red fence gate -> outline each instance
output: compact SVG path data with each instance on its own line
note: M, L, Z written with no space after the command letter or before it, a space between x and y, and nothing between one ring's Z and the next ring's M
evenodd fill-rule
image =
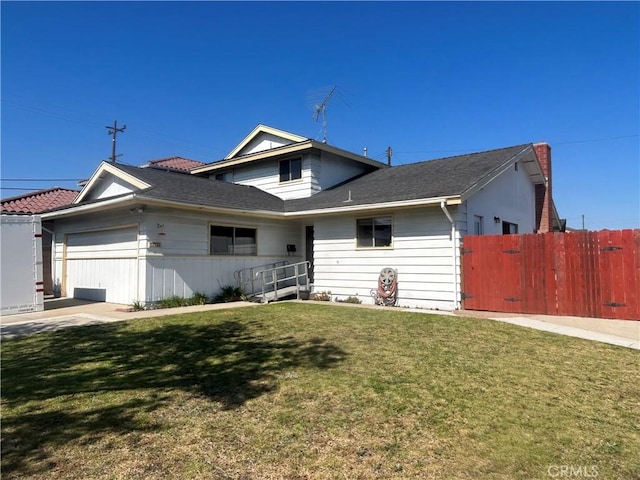
M462 296L465 309L505 312L579 316L588 317L640 320L640 229L629 230L492 236L465 236L462 251Z

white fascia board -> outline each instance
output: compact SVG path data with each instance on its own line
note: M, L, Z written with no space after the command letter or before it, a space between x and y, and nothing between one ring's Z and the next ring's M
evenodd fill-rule
M291 212L277 212L265 210L238 209L195 204L147 197L143 194L130 193L119 197L108 199L93 203L71 207L66 209L42 214L42 220L50 220L106 210L116 207L125 207L129 205L151 205L164 206L195 211L201 211L269 218L295 218L326 215L406 208L425 206L440 205L444 201L447 206L462 204L461 196L454 196L416 199L414 200L355 205Z
M247 210L229 208L198 204L194 204L186 202L181 202L169 200L164 200L152 198L147 198L143 196L137 196L138 203L144 203L144 205L166 206L170 207L195 211L218 213L223 213L233 215L242 215L258 217L273 218L284 218L284 212L278 212L259 210Z
M478 181L463 193L462 192L461 199L466 200L484 188L494 180L507 171L516 163L520 161L528 155L533 154L535 159L535 154L531 145L528 145L527 147L517 154L510 158L510 159L488 175ZM540 182L535 182L532 174L528 166L525 166L534 184Z
M268 126L259 124L228 154L223 158L226 160L232 159L234 157L255 138L261 133L269 134L297 143L304 142L307 138Z
M133 204L138 203L138 199L135 193L130 193L123 196L115 197L99 201L100 202L86 204L46 213L41 214L42 218L48 220L72 216L85 213L94 212L110 209L115 206L125 206L129 204Z
M362 163L379 168L387 168L389 167L386 163L380 162L364 156L323 143L314 140L310 140L312 146L320 150L335 154L335 155L344 157Z
M298 152L312 148L311 141L307 140L299 143L292 144L279 147L250 154L235 158L224 160L196 168L191 170L190 173L195 174L204 173L243 164L265 159Z
M462 203L462 199L457 195L452 197L439 197L418 199L406 201L387 202L372 204L367 204L311 210L285 213L286 217L302 217L350 213L363 212L377 210L386 210L404 208L411 208L415 207L439 205L444 201L447 206L452 205L458 205Z
M303 139L303 141L298 143L283 146L217 162L192 169L189 173L196 174L210 172L261 160L302 152L313 149L324 151L365 164L379 168L389 168L386 164L363 156L322 143L307 139Z
M110 163L103 161L88 181L74 201L73 204L78 204L85 198L88 193L99 180L102 174L106 172L111 174L132 185L137 188L142 189L149 188L150 185L134 176L127 173L119 169Z

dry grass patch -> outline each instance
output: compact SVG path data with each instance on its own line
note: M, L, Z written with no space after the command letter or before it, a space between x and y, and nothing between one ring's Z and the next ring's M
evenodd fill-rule
M2 478L95 479L282 479L455 478L480 479L549 478L563 466L613 479L640 478L640 401L637 351L524 329L492 321L394 311L294 303L287 303L70 329L2 342Z

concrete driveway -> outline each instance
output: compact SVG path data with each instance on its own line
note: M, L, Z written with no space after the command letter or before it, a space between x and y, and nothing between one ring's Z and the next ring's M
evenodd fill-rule
M126 311L126 305L61 298L45 300L45 311L4 316L0 320L0 338L4 339L24 335L69 327L136 319L231 308L259 308L260 304L249 302L238 302L132 312ZM521 326L640 350L640 321L633 321L561 316L514 314L472 311L445 312L414 309L401 309L408 312L418 313L454 315L505 322ZM342 307L383 309L387 307L341 303L331 303ZM327 302L316 302L322 304Z

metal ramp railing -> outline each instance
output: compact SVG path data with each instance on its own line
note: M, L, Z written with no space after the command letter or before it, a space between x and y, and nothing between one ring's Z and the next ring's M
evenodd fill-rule
M289 265L289 261L278 261L270 263L246 268L234 272L234 276L237 286L241 289L243 293L249 297L255 296L257 293L262 292L262 286L258 281L257 272Z
M275 266L271 268L258 271L255 275L261 285L261 293L255 295L262 303L266 303L295 294L298 299L300 299L300 293L304 288L308 291L310 286L309 275L310 262L305 261L289 265Z

